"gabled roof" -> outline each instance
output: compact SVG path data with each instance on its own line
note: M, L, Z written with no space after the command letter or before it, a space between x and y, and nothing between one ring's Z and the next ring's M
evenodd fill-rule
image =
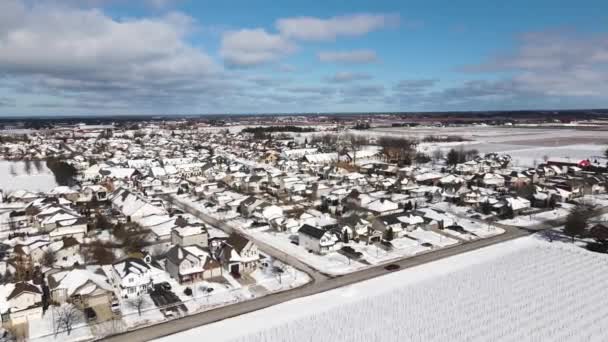
M298 233L301 233L308 236L312 237L316 239L320 239L325 235L326 231L312 226L307 224L303 224L298 231Z
M166 259L175 265L179 265L181 261L185 259L187 254L192 254L179 245L174 245L166 254Z
M234 233L229 236L229 237L226 241L226 243L233 247L239 254L245 247L249 242L249 240L242 236Z
M119 262L114 263L113 267L119 274L122 279L131 273L140 275L144 273L151 268L146 262L141 259L137 258L130 257Z
M38 294L42 294L41 290L36 286L26 282L18 282L20 283L16 283L14 288L12 292L7 296L7 300L11 300L12 298L16 297L22 293L27 292Z

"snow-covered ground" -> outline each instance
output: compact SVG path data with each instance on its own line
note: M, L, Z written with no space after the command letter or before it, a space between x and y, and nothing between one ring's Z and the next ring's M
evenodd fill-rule
M266 243L286 254L297 258L315 269L330 275L342 275L367 268L376 265L408 257L457 244L461 241L469 241L497 235L504 233L503 229L483 223L462 219L453 214L446 212L434 212L436 221L442 220L446 226L453 224L458 224L464 229L465 233L448 230L441 232L436 232L424 229L418 229L392 241L392 248L387 249L381 246L367 244L363 242L358 243L352 240L348 243L338 242L333 251L322 255L312 253L293 243L294 238L298 236L289 232L278 232L271 230L269 226L265 226L258 228L248 228L247 221L234 212L214 212L213 208L206 208L202 202L190 197L183 196L179 199L217 219L226 222L254 240ZM363 255L359 260L350 259L337 251L346 244Z
M44 192L49 191L57 186L54 176L42 161L42 169L40 173L32 163L31 171L29 175L25 170L25 163L0 160L0 188L7 194L12 191L15 190L42 191Z
M508 219L499 221L498 222L502 224L512 225L520 227L528 227L532 225L539 224L545 222L549 220L553 220L565 218L571 211L574 205L566 203L560 203L560 207L553 210L550 210L535 214L529 215L523 215L517 216L512 219Z
M236 280L228 273L224 273L221 281L201 281L194 284L187 284L181 285L166 273L160 274L155 281L170 283L171 291L177 295L185 307L187 312L179 311L180 315L187 315L209 310L218 307L232 304L272 293L290 289L306 284L310 279L305 273L298 271L291 266L265 259L264 263L270 266L262 265L248 277L252 280L246 284ZM129 300L121 300L121 311L123 320L127 327L143 326L167 320L160 308L156 307L149 295L144 295L145 302L141 315L138 313L137 309L130 304ZM283 271L280 277L272 271L273 266L279 266ZM185 295L186 288L190 288L192 295ZM210 293L207 289L213 289Z
M532 236L481 249L327 292L281 304L273 307L190 330L161 339L162 342L191 341L203 338L216 341L390 341L608 341L608 255L593 253L566 243L558 242L550 243Z
M251 230L246 233L258 240L268 244L291 256L292 256L318 270L329 274L340 275L348 273L365 268L367 265L354 260L350 260L345 256L336 252L331 252L324 255L319 255L314 253L310 253L302 247L292 244L289 238L289 234L276 232L260 231Z
M497 127L485 126L467 126L465 127L449 127L377 128L367 131L362 131L361 134L379 137L387 135L417 138L433 135L444 136L460 136L471 140L460 143L456 142L442 143L421 143L417 148L422 152L430 154L436 149L440 149L445 152L452 148L477 149L481 154L493 152L510 154L513 158L512 165L530 167L543 162L543 157L554 158L570 158L577 161L594 156L602 155L608 140L608 134L604 131L580 130L573 128L564 129L546 128Z

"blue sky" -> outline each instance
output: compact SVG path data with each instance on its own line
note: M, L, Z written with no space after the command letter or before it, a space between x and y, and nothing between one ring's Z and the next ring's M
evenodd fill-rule
M161 114L308 112L424 111L589 108L608 107L608 3L604 1L361 1L291 1L97 0L2 0L0 8L0 115Z

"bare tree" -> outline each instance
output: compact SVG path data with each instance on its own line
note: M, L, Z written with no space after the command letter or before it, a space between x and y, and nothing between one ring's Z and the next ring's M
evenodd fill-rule
M382 152L388 162L396 161L400 164L407 164L411 163L412 155L415 154L417 143L417 141L406 138L387 137L383 137L379 139L378 144L382 148Z
M44 167L43 166L42 161L38 159L35 159L33 162L34 166L36 169L38 173L40 173L42 172Z
M32 172L32 161L30 159L26 159L24 162L24 170L29 176Z
M441 149L438 148L434 150L432 156L433 160L436 162L444 158L444 155Z
M353 164L356 164L356 155L357 151L361 149L361 147L367 144L368 142L366 137L360 135L354 134L350 134L348 135L347 136L347 141L349 144L351 148L353 156Z
M83 317L82 312L77 309L74 305L68 304L58 308L55 312L55 322L56 328L55 335L63 331L67 332L67 335L70 335L74 325L79 323L83 321Z
M144 308L145 304L145 298L141 295L138 296L128 301L128 305L132 308L137 310L139 316L141 316L142 310Z

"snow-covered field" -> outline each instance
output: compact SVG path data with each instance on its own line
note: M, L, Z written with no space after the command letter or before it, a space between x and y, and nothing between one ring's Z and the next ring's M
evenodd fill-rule
M17 190L40 191L49 191L57 186L54 176L50 170L44 164L44 162L41 163L43 169L40 173L32 164L31 172L29 175L25 170L25 163L0 160L0 187L7 195L10 191Z
M412 341L608 341L608 255L593 253L571 245L559 242L550 243L532 236L470 252L335 290L281 304L270 308L205 326L167 337L160 340L165 342L197 340L201 338L219 341Z
M466 149L476 149L482 153L496 152L510 154L513 158L513 165L529 167L543 162L543 157L556 158L570 158L577 161L594 156L602 156L608 141L608 132L604 131L582 130L571 128L566 129L544 128L514 128L479 126L468 126L464 127L435 127L431 128L425 127L403 128L376 128L359 134L378 136L404 136L420 138L431 135L450 136L460 136L472 140L461 143L422 143L419 147L420 151L431 154L434 149L440 149L445 152L451 148L462 146Z

